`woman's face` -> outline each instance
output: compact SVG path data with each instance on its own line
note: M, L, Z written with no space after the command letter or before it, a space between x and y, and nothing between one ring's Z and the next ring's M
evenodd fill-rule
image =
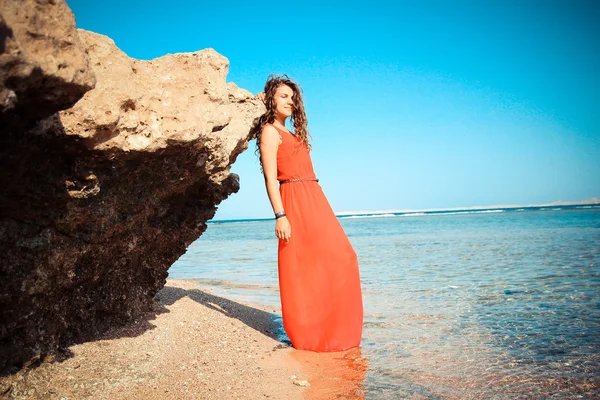
M294 110L293 97L294 92L289 86L285 85L280 85L276 90L274 97L275 105L278 116L286 118L292 115L292 111Z

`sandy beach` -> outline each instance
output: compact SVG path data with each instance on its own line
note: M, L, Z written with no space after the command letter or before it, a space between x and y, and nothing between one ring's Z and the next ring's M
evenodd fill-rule
M33 365L15 374L0 378L0 396L4 399L272 399L293 399L362 398L362 380L366 371L366 363L357 349L341 353L320 354L298 351L277 341L272 315L275 310L253 305L244 305L210 293L211 289L198 286L193 280L169 280L164 288L157 294L154 309L129 325L112 329L97 340L70 346L63 355L50 362Z

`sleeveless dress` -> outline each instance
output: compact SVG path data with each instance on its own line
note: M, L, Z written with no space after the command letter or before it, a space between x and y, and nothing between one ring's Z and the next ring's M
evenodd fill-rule
M278 271L284 328L293 345L297 349L319 352L341 351L360 345L363 320L363 307L357 256L317 181L301 180L280 184L280 192L286 214L291 226L291 237L288 243L279 239L278 250ZM309 152L304 144L292 134L273 126L278 130L282 140L277 153L277 178L279 182L300 178L316 178Z

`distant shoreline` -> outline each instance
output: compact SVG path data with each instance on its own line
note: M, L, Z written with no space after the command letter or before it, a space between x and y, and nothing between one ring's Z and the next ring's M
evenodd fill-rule
M600 199L595 197L589 199L578 201L558 201L550 203L539 204L517 205L513 204L503 205L474 206L468 207L439 208L421 209L404 209L388 210L366 211L360 211L338 212L337 211L336 216L363 214L386 214L391 213L395 214L400 213L438 212L466 211L504 209L535 208L539 208L565 206L591 206L600 205Z
M572 209L588 207L595 208L600 208L600 198L593 197L582 201L558 201L550 203L522 205L502 205L480 206L445 208L413 209L379 210L371 211L355 211L335 212L336 216L341 219L364 217L408 216L431 215L443 215L476 213L491 212L516 211L520 210L527 211L535 211L550 208L563 208ZM249 218L245 219L212 220L207 222L208 224L217 223L257 222L273 220L275 218Z

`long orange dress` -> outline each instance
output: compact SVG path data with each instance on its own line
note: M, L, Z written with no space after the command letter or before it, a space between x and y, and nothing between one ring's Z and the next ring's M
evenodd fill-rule
M280 191L285 211L291 226L291 237L288 243L279 239L278 256L278 267L281 303L284 328L294 347L298 349L320 352L342 351L360 345L363 319L363 306L357 256L317 181L302 180L280 184ZM277 153L277 179L281 181L299 178L316 178L308 149L292 134L276 127L282 140Z

